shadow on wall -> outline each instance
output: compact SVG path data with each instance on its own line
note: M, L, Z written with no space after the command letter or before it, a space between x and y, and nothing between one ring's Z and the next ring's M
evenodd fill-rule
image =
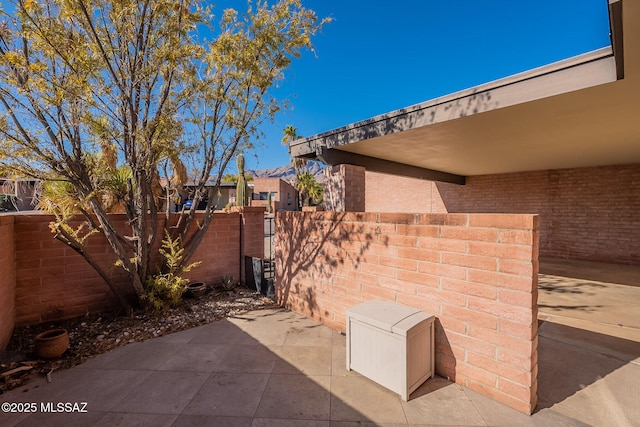
M367 232L365 225L361 222L365 214L330 212L297 213L289 212L280 212L276 217L275 243L277 264L276 276L278 280L276 295L277 302L281 305L308 314L313 318L322 319L329 315L327 311L320 314L318 300L328 285L348 287L351 282L355 287L359 282L348 275L357 269L373 241L386 244L387 236L376 235L376 231ZM322 306L332 303L324 300Z

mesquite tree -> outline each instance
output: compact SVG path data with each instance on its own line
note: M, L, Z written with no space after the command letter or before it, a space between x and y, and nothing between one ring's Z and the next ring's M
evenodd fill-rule
M103 233L139 297L145 296L145 283L159 271L156 248L165 235L181 244L180 266L187 266L213 217L213 196L209 201L203 217L195 218L195 209L209 191L205 185L211 176L218 185L229 161L260 139L259 125L272 117L282 105L268 94L292 59L311 46L311 38L325 21L317 19L314 12L303 7L300 0L282 0L269 6L266 2L249 3L244 14L228 8L215 17L210 7L190 0L18 0L5 7L0 16L0 170L44 180L49 188L49 207L57 216L51 227L56 237L81 254L101 275L126 308L130 308L98 260L83 249L88 235ZM187 177L183 162L187 157L198 160L192 209L183 213L177 228L169 227L169 199ZM126 231L116 227L112 214L117 205L128 218ZM69 220L78 213L85 219L80 227L72 226ZM167 191L159 185L166 170ZM158 231L163 216L167 216L165 230Z

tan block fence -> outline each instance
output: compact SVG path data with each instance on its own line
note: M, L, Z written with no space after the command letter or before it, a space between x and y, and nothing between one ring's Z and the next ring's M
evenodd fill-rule
M436 316L436 372L441 375L523 412L531 413L536 405L537 377L537 286L539 239L538 219L537 215L495 214L396 214L374 213L290 213L276 215L276 296L280 304L319 321L336 330L345 331L345 310L358 303L374 299L393 301L417 308Z
M0 214L0 349L5 348L15 325L32 324L109 310L119 307L116 298L101 278L83 258L70 248L54 238L48 226L55 217L37 213L21 214ZM203 240L191 260L203 262L186 276L192 280L212 284L220 281L223 275L232 275L236 278L241 278L244 256L262 257L264 253L264 208L247 207L231 213L215 213L214 218ZM100 262L127 295L133 299L132 289L128 283L128 277L120 267L115 266L115 257L103 236L96 235L89 238L88 249ZM124 226L127 217L123 215L116 215L116 225Z

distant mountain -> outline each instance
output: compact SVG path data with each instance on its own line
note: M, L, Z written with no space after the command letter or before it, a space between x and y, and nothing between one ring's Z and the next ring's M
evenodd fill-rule
M294 182L295 171L292 165L287 165L275 168L259 170L247 170L246 173L256 178L280 178L287 182ZM317 162L311 161L307 164L305 169L313 175L318 183L323 183L324 176L323 171L327 166Z

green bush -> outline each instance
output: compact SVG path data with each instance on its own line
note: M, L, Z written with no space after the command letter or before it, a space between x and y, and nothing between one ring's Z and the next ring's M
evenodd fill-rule
M162 242L162 247L158 250L164 259L164 264L161 272L148 277L145 283L145 293L142 300L154 311L163 311L167 308L177 306L181 301L183 295L187 289L189 280L181 276L181 274L190 270L200 264L200 262L192 263L184 267L180 267L183 256L184 250L181 245L180 238L172 239L167 230L166 237Z

